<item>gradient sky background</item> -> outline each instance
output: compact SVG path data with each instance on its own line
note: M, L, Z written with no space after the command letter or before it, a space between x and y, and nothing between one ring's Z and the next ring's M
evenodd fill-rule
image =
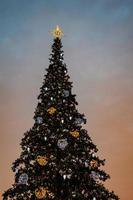
M73 92L77 94L77 100L79 103L79 111L86 114L87 122L86 127L94 143L97 144L101 158L106 158L106 164L104 169L111 175L111 179L105 185L112 190L112 189L120 196L121 200L126 200L133 199L133 96L133 1L125 0L33 0L0 0L0 160L0 191L7 189L13 182L14 176L10 168L12 162L20 155L20 148L19 144L24 132L33 126L33 116L35 108L37 104L37 98L45 70L49 63L48 58L51 50L52 38L49 32L58 24L61 26L66 36L62 39L65 56L65 61L68 67L69 73L74 84Z

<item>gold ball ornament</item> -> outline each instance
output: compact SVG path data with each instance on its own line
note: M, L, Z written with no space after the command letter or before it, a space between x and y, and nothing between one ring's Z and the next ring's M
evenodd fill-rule
M52 32L52 34L54 38L58 38L61 39L64 34L63 33L60 27L59 26L58 24L56 27Z
M78 135L80 135L78 131L74 130L76 131L71 131L70 133L72 136L76 138L80 136Z
M42 198L46 197L47 193L47 189L48 188L40 187L35 190L35 194L38 200L39 199L44 199Z
M37 156L36 161L40 164L38 165L45 166L48 162L48 161L46 157L44 156Z
M54 114L56 112L56 108L52 107L51 107L47 110L49 114Z
M93 160L90 161L90 164L92 168L98 167L98 161L93 159Z

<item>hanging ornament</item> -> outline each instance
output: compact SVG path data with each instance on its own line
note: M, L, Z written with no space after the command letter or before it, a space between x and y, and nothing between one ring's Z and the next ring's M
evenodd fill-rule
M53 101L55 99L52 97L49 98Z
M72 116L70 116L69 119L72 120Z
M69 90L63 90L63 95L64 97L68 97L70 93Z
M63 132L69 132L69 130L67 129L63 129Z
M94 168L98 167L98 161L93 159L93 160L90 161L90 164L92 168Z
M61 119L61 123L64 123L64 119Z
M42 117L37 117L37 123L40 124L41 124L43 120Z
M68 170L68 173L72 173L72 169L70 167Z
M52 155L51 153L50 158L51 160L55 160L56 159L55 155Z
M74 191L72 191L72 197L76 197L76 192Z
M54 114L56 112L56 108L52 107L51 107L47 110L49 114Z
M76 138L79 137L79 132L75 130L76 131L71 131L70 134L74 137Z
M64 150L67 145L68 145L67 139L59 139L57 143L57 146L62 150Z
M63 176L64 181L67 177L66 175L63 175Z
M47 188L41 187L40 187L35 190L35 194L38 200L39 199L44 199L42 198L46 197L48 189L47 191Z
M30 164L33 165L34 165L35 161L34 160L30 160Z
M28 175L25 173L24 173L20 175L18 182L20 184L27 184L28 180Z
M44 138L45 142L47 139L46 135Z
M63 177L64 181L66 179L70 179L71 178L71 174L64 174Z
M85 162L85 166L86 168L89 167L89 164L86 160Z
M72 175L71 174L67 174L67 178L70 179Z
M92 157L95 157L96 156L95 153L92 153Z
M29 148L28 146L27 151L30 152L30 147Z
M46 87L43 89L46 91L49 89Z
M46 157L44 156L37 156L36 161L40 164L38 165L45 166L48 162L48 161Z
M81 118L76 118L74 123L76 124L74 125L79 125L83 123L85 121Z
M96 182L99 178L99 173L95 172L96 171L91 171L90 177L94 179Z

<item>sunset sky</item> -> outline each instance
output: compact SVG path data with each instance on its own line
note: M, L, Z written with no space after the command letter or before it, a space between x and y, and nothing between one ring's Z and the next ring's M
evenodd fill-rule
M19 157L21 150L19 144L24 133L31 128L34 122L33 117L37 103L37 99L45 71L49 64L49 56L53 39L50 33L53 28L58 24L61 26L64 33L62 40L64 53L64 57L73 86L73 93L77 95L77 100L79 103L79 111L85 114L87 121L86 128L93 141L98 146L100 158L106 158L105 171L110 174L111 178L106 184L108 188L118 194L121 200L133 200L133 98L133 0L31 0L0 0L0 160L0 193L9 188L14 181L14 175L11 169L11 165L14 160Z

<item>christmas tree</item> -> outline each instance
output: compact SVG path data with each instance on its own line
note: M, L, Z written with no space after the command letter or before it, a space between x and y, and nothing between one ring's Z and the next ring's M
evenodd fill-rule
M117 200L119 199L115 194L104 187L103 182L110 177L106 172L100 169L100 166L105 165L105 160L101 160L96 154L98 150L96 146L92 141L86 130L81 126L86 123L86 120L84 114L79 113L77 109L78 104L75 98L76 94L72 94L72 83L68 74L66 65L64 63L63 53L61 39L63 33L59 26L57 26L52 33L54 37L52 48L52 52L50 55L50 63L48 68L46 69L47 73L44 78L43 84L40 89L40 93L38 97L38 102L34 117L35 122L32 128L24 134L21 143L22 151L19 158L13 163L12 168L13 172L15 172L15 181L11 188L4 192L3 196L3 200L36 200L40 199L45 200Z

